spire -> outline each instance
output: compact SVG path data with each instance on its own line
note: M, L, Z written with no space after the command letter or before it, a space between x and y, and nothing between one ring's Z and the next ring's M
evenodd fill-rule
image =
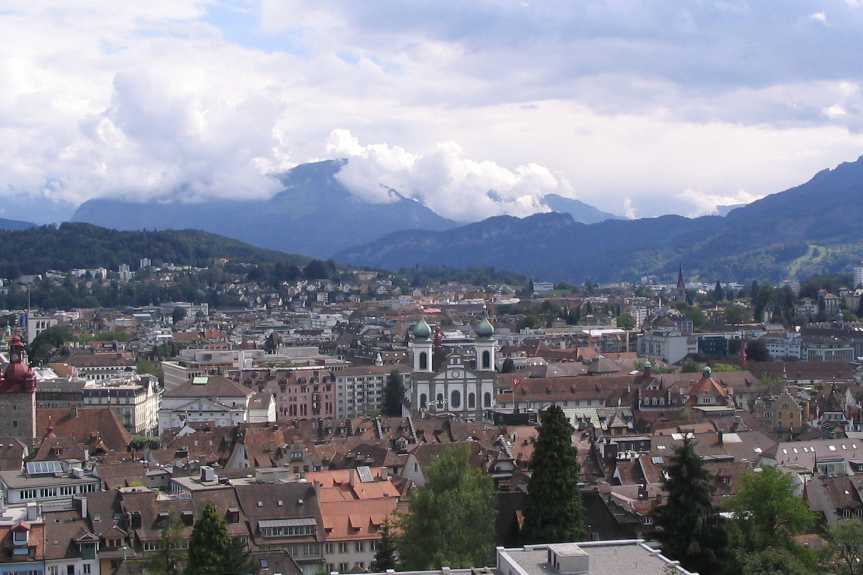
M685 284L683 275L682 270L682 264L680 264L679 269L679 271L677 281L677 290L681 291L685 291Z

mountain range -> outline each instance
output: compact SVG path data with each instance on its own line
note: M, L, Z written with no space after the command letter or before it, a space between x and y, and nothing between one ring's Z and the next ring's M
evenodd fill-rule
M159 229L199 229L230 237L262 247L306 254L317 257L328 257L347 248L367 243L393 232L414 229L441 231L457 227L457 223L440 216L423 204L403 196L396 190L389 189L390 201L386 203L369 203L351 193L336 176L347 160L330 160L300 165L278 177L282 190L271 198L264 200L220 200L197 203L184 203L180 201L138 202L119 199L98 198L87 201L77 209L71 220L122 230ZM576 221L593 223L616 217L577 200L550 193L542 199L553 210L571 214Z
M283 190L267 200L213 200L199 203L167 202L139 202L117 199L92 199L81 205L71 220L121 230L162 229L198 229L237 239L257 246L319 257L327 257L348 247L372 241L393 231L408 229L445 230L457 226L454 222L440 216L422 204L399 195L397 191L390 190L390 203L370 203L356 197L335 177L345 161L339 159L300 165L278 177Z
M815 273L846 271L863 256L863 156L855 162L841 164L834 169L821 171L806 183L729 211L725 217L712 216L689 218L674 215L633 220L609 220L592 224L577 223L570 215L558 213L538 214L521 219L503 216L443 231L401 231L337 254L337 260L357 265L397 268L416 265L439 265L457 267L490 266L526 274L537 279L577 281L606 281L633 280L648 275L672 277L681 265L690 277L705 280L791 279Z

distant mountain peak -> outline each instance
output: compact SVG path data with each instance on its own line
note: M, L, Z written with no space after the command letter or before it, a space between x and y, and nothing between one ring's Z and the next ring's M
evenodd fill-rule
M556 212L565 213L570 214L575 221L586 224L590 224L597 223L611 219L623 219L618 216L598 209L580 200L559 195L560 194L546 194L543 198L543 203Z

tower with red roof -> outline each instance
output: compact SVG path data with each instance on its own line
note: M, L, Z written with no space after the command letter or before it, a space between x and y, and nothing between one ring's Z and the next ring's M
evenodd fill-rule
M36 403L35 398L37 383L35 374L29 366L27 362L25 347L19 336L15 335L9 341L9 362L5 369L0 376L0 436L17 438L27 446L32 446L36 436Z

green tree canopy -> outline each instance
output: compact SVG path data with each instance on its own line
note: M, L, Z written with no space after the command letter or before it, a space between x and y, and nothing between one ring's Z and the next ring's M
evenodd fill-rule
M814 523L815 515L808 510L803 499L795 494L793 476L772 467L767 467L745 473L741 478L736 495L728 502L728 508L735 514L730 526L734 546L746 552L760 551L772 546L791 545L791 537L811 527Z
M688 439L676 451L667 472L665 487L668 493L667 503L657 511L658 535L666 555L681 562L686 569L700 573L732 573L727 537L719 522L719 518L711 502L711 477L695 450L694 442Z
M495 536L495 492L492 480L480 469L470 465L470 450L465 446L446 448L428 468L426 484L415 492L410 499L409 512L400 519L401 535L396 539L402 568L413 570L438 569L443 566L456 567L472 567L489 565L493 561Z
M839 521L829 528L828 532L834 562L838 575L860 575L863 571L863 522L853 519Z
M560 406L550 406L541 416L541 426L530 465L531 475L529 482L522 537L528 543L553 543L577 541L585 535L581 495L578 486L580 472L576 449L572 444L573 429Z
M201 516L195 524L189 546L187 575L225 575L225 563L231 549L231 540L227 532L225 521L212 504L207 504L202 511Z
M168 524L161 530L160 545L160 552L149 557L145 565L145 570L148 575L181 575L183 571L182 567L186 559L186 554L182 549L183 533L183 525L176 513L172 512L169 517Z
M634 329L636 324L635 320L632 315L628 312L622 312L617 318L617 327L621 329L628 330Z

